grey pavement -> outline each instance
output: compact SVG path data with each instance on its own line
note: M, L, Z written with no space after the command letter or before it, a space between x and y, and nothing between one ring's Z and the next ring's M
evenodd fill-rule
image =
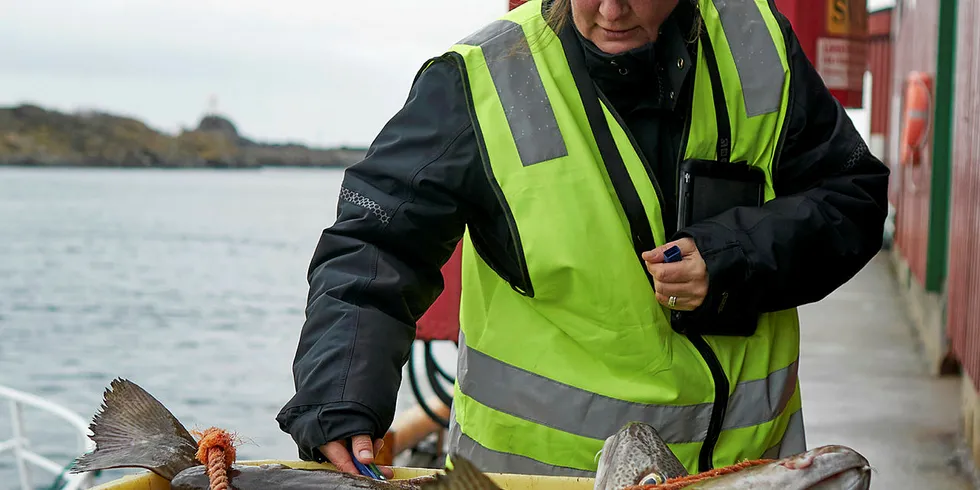
M854 278L822 301L801 308L801 351L800 374L808 448L829 444L840 444L852 447L866 456L874 468L871 489L975 489L961 465L960 381L958 377L934 378L927 374L915 334L887 256L884 251Z

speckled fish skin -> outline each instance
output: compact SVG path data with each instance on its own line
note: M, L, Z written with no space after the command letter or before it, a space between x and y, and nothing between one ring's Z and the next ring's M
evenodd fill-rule
M868 490L871 482L871 468L869 462L860 454L848 447L836 445L828 445L819 447L798 455L785 458L774 462L752 467L733 473L702 481L686 487L685 490L746 490L750 489L763 490ZM793 469L793 466L802 466L808 461L810 465Z
M658 473L663 480L688 475L687 471L652 426L638 422L632 422L627 424L616 433L606 439L603 446L595 480L594 490L620 490L638 484L649 474Z
M234 465L228 474L232 487L237 490L285 489L290 490L420 490L423 483L434 481L434 477L427 476L404 480L379 481L360 476L331 471L294 469L278 464L256 466L242 465ZM209 490L209 480L203 466L195 466L182 471L171 482L171 490Z

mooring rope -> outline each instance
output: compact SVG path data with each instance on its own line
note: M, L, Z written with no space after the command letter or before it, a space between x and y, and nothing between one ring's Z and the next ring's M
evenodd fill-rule
M196 432L193 434L200 437L196 458L205 465L210 484L210 490L230 490L231 487L227 473L236 459L235 439L230 433L218 428L212 427L200 433Z
M670 479L663 483L650 485L639 485L628 487L625 490L679 490L698 482L723 475L737 472L747 468L773 462L775 460L769 459L761 459L759 460L750 460L692 475Z

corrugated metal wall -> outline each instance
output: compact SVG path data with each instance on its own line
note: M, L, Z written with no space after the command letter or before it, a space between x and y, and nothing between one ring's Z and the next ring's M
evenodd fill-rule
M869 53L868 57L869 67L872 74L872 84L871 123L870 134L884 136L887 131L889 120L889 106L891 95L892 67L892 45L890 36L891 24L891 9L874 12L869 15L868 31Z
M980 81L976 80L980 69L980 30L975 28L980 18L980 0L959 0L956 59L953 157L949 260L947 280L948 294L947 324L953 350L965 370L975 382L980 382L980 167L977 160L980 153L980 122L976 119L980 111Z
M870 13L868 20L868 69L871 73L872 83L870 109L870 130L869 145L873 154L889 163L886 154L888 143L887 137L891 114L893 72L894 68L892 61L894 48L891 37L892 15L891 8ZM889 200L893 206L897 205L897 186L893 185L889 187Z
M889 127L887 159L892 164L893 172L892 187L895 187L896 227L895 245L909 264L912 273L920 284L925 282L931 175L931 142L926 144L922 151L921 163L915 167L899 166L898 142L901 134L901 117L892 117ZM903 97L905 76L912 71L922 71L935 75L939 0L917 0L912 2L906 0L900 2L893 14L895 18L893 25L895 50L892 86L893 110L902 110L901 104L896 102Z

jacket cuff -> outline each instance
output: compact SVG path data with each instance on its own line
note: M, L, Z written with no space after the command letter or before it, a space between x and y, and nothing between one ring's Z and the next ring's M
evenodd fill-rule
M684 228L676 233L672 240L688 237L693 239L706 266L708 278L708 291L704 300L700 306L691 312L678 312L674 316L675 321L688 326L717 327L709 324L723 322L728 313L740 316L755 310L755 303L745 285L750 275L749 264L736 232L717 224L707 221Z
M364 407L350 403L338 403L328 405L290 408L281 412L277 418L281 430L290 434L298 448L300 458L305 461L326 462L326 457L320 452L319 447L329 442L347 439L356 435L368 434L374 439L384 437L377 434L378 425L373 415L368 413Z

